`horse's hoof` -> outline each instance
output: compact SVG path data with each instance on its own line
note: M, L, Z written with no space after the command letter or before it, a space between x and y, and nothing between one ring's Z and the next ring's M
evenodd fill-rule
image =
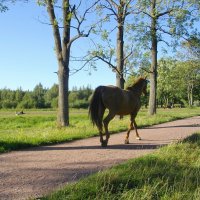
M129 140L127 139L125 139L125 144L129 144Z
M107 147L107 141L102 141L101 146L103 147Z
M141 137L136 137L137 140L141 140Z

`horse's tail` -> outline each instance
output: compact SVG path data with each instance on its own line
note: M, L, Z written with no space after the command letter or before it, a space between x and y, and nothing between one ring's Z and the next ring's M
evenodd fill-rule
M105 111L105 107L102 100L102 94L103 86L100 86L96 88L90 102L89 109L89 115L91 120L94 126L95 124L101 132L102 131L102 127L103 127L102 123L104 111Z

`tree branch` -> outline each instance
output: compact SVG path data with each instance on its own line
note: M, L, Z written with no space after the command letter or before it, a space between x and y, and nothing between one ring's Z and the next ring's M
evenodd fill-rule
M113 68L111 69L118 73L121 78L122 76L122 75L119 70L118 70L116 66L115 66L109 61L108 61L102 57L97 55L92 58L97 58L105 63L109 65L109 67Z
M82 37L88 37L90 34L92 30L95 26L96 25L91 26L89 30L88 29L87 33L84 33L84 31L81 31L81 26L86 18L86 16L89 12L100 0L95 1L90 7L89 7L85 10L81 18L81 20L78 16L76 12L75 6L72 8L71 13L72 11L77 22L77 27L74 26L73 28L77 30L77 35L76 35L70 39L68 43L67 44L68 48L70 47L73 42ZM72 27L71 25L70 27Z
M142 67L139 68L141 69L148 73L153 73L153 72L149 70Z
M171 10L168 10L164 12L160 13L157 15L156 14L156 18L158 18L162 16L170 13L174 11L174 9L169 9Z
M52 0L47 0L47 11L49 15L51 24L52 24L54 38L56 51L58 59L59 60L63 59L62 58L62 50L61 41L59 29L56 18L55 14Z

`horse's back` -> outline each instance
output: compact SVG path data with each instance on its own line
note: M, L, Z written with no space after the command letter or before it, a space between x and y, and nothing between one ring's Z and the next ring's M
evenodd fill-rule
M102 89L102 100L105 107L110 110L116 113L117 114L121 114L123 115L130 114L134 109L136 102L136 100L134 100L134 96L132 95L130 91L121 89L115 86L104 86Z

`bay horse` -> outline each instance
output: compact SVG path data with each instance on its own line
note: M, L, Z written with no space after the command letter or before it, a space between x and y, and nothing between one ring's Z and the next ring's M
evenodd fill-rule
M131 130L135 128L136 134L136 139L141 139L138 133L137 129L137 125L135 119L139 110L141 106L140 97L142 93L147 94L147 82L146 78L140 77L136 81L133 85L124 90L114 86L100 86L96 88L91 99L89 107L89 115L93 125L96 125L99 131L100 135L100 141L102 146L105 147L107 146L110 135L108 129L108 125L111 120L117 115L123 116L124 115L130 115L130 126L126 135L125 144L129 144L129 135ZM104 114L106 107L109 111L108 115L103 119ZM106 136L106 140L103 140L103 124L104 126Z

